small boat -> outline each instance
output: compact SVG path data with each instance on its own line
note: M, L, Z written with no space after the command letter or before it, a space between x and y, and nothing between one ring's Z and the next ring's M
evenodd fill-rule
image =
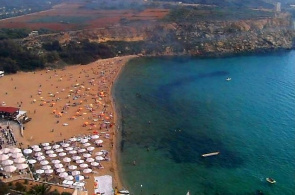
M124 195L122 194L126 195L129 195L131 193L129 191L124 189L125 190L120 190L118 193L118 195Z
M266 178L266 181L272 184L276 183L276 181L272 178Z
M186 195L190 195L190 194L189 190Z
M213 152L211 153L207 153L202 155L202 157L205 157L217 155L221 152Z
M225 80L230 81L232 79L229 77Z

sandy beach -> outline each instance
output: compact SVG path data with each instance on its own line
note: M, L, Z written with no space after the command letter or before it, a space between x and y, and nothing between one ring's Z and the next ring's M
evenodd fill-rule
M69 66L63 69L49 70L45 70L33 72L22 72L12 75L6 75L0 79L0 103L3 106L20 107L20 110L27 111L27 115L33 119L24 125L23 137L21 136L18 129L14 130L19 146L26 148L31 145L47 142L56 142L76 136L99 134L104 142L101 148L110 152L110 161L101 162L104 168L99 170L97 174L91 174L87 181L86 188L90 194L93 194L94 188L93 176L103 175L107 174L113 177L113 187L123 188L119 178L116 156L116 136L117 128L116 123L117 117L115 112L113 99L111 96L112 85L119 74L123 66L132 58L137 56L126 56L107 59L99 60L87 65L81 65Z

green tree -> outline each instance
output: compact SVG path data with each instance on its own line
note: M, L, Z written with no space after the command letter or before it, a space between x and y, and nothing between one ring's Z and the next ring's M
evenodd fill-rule
M28 193L28 195L49 195L50 193L51 186L47 184L39 184L41 185L36 185L32 187Z
M8 193L9 192L9 188L8 185L0 180L0 195L3 195Z

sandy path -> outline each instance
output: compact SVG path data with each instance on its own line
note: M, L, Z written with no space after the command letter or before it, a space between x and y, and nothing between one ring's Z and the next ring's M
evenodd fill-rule
M116 115L114 112L111 94L111 88L114 81L117 77L122 67L128 60L136 56L126 56L96 61L87 65L83 65L69 66L62 70L45 70L34 72L21 72L14 75L7 75L0 79L0 103L5 102L6 106L20 107L20 110L25 110L32 119L29 123L25 124L24 136L17 141L23 144L24 149L29 145L47 142L54 142L69 138L74 136L98 133L104 141L102 148L96 150L104 149L110 151L111 162L101 162L105 169L100 169L97 175L103 175L108 174L113 176L114 186L122 187L117 170L116 151L114 144L116 143L115 128ZM93 176L87 182L86 186L90 194L93 194ZM111 127L106 128L105 122L110 122ZM105 133L109 134L110 138L105 138ZM89 124L83 127L84 122ZM69 125L64 126L65 122ZM57 113L61 113L59 117Z

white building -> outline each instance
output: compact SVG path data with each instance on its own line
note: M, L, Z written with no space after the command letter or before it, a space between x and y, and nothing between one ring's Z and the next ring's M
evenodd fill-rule
M0 78L4 76L4 71L0 71Z
M276 13L277 12L281 12L281 3L279 2L277 2L275 8Z

